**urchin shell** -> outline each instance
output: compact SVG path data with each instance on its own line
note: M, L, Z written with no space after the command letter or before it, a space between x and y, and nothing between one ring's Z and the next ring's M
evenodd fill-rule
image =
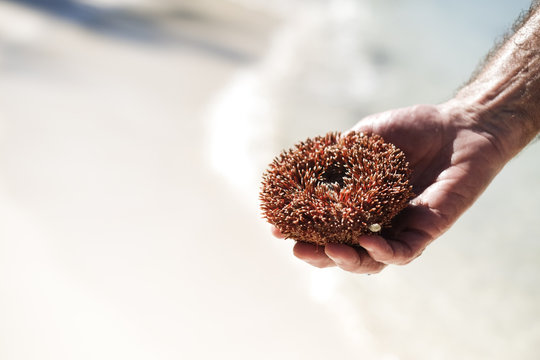
M264 173L260 197L263 216L286 237L301 241L322 245L329 243L344 243L354 245L354 239L359 235L370 234L390 225L391 219L406 207L413 194L410 182L410 169L404 153L394 145L386 142L378 135L368 135L358 132L351 132L343 136L336 131L326 135L308 139L281 153L270 165L268 170Z

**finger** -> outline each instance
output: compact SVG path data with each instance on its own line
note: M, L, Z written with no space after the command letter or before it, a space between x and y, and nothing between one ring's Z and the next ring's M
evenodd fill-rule
M343 270L356 273L369 274L379 273L386 265L380 262L375 261L364 249L356 248L342 244L327 244L325 247L325 252L328 257L333 260L335 264Z
M370 256L372 258L376 261L386 264L392 264L401 265L406 264L413 260L416 256L413 250L408 243L394 240L387 240L380 236L370 235L358 237L357 241L360 246L365 249Z
M285 237L277 227L273 226L271 228L272 235L276 237L281 239L285 238Z
M296 257L308 263L313 266L320 268L330 267L335 265L334 261L332 260L325 254L324 247L302 242L297 242L293 248L293 252Z
M393 112L391 111L386 112L378 113L367 116L362 119L348 131L355 131L359 132L370 133L377 132L375 128L379 125L387 121L392 116Z

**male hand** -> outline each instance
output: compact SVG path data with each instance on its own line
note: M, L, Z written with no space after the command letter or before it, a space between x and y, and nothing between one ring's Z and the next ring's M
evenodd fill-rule
M337 266L344 270L356 273L378 273L389 264L403 265L408 263L420 255L428 244L445 232L466 209L470 207L508 160L495 136L478 124L472 117L453 102L436 106L423 105L389 111L364 118L352 130L381 135L387 142L391 142L404 151L412 171L411 180L416 197L411 201L410 205L394 218L391 228L382 232L381 236L375 235L360 236L356 240L358 246L351 246L340 244L329 244L323 247L301 242L297 242L294 248L294 255L316 267ZM282 237L278 229L273 228L274 236Z

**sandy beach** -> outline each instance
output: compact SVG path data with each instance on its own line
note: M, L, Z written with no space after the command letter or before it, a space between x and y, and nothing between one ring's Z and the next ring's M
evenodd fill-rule
M347 128L369 113L419 102L443 102L464 82L492 42L529 2L492 4L493 15L480 24L481 4L453 23L468 5L462 0L448 7L420 0L385 6L374 0L313 2L211 1L38 1L0 1L0 239L0 358L8 360L53 359L352 359L397 360L538 358L540 338L540 228L536 225L540 211L540 146L536 141L506 167L482 197L452 229L426 250L423 256L406 267L390 267L378 276L356 276L332 269L317 270L292 257L292 242L273 239L258 209L259 177L271 159L283 148L309 136Z

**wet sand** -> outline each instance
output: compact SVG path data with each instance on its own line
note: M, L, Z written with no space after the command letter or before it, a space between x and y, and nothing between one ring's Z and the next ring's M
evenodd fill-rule
M232 17L225 15L230 8L216 14L183 4L175 16L159 8L138 16L94 9L82 23L37 8L3 2L1 13L19 22L19 33L3 28L3 53L0 90L2 126L1 187L0 285L3 320L0 326L0 356L4 359L206 359L217 358L240 359L294 357L327 358L354 352L354 345L340 336L340 329L323 307L311 301L306 291L307 269L300 270L288 254L290 246L278 248L252 205L248 206L205 164L206 107L239 69L257 61L262 55L277 20L239 7ZM140 36L124 37L133 26L140 31ZM320 337L338 347L315 345ZM103 23L108 24L105 30L95 30Z

